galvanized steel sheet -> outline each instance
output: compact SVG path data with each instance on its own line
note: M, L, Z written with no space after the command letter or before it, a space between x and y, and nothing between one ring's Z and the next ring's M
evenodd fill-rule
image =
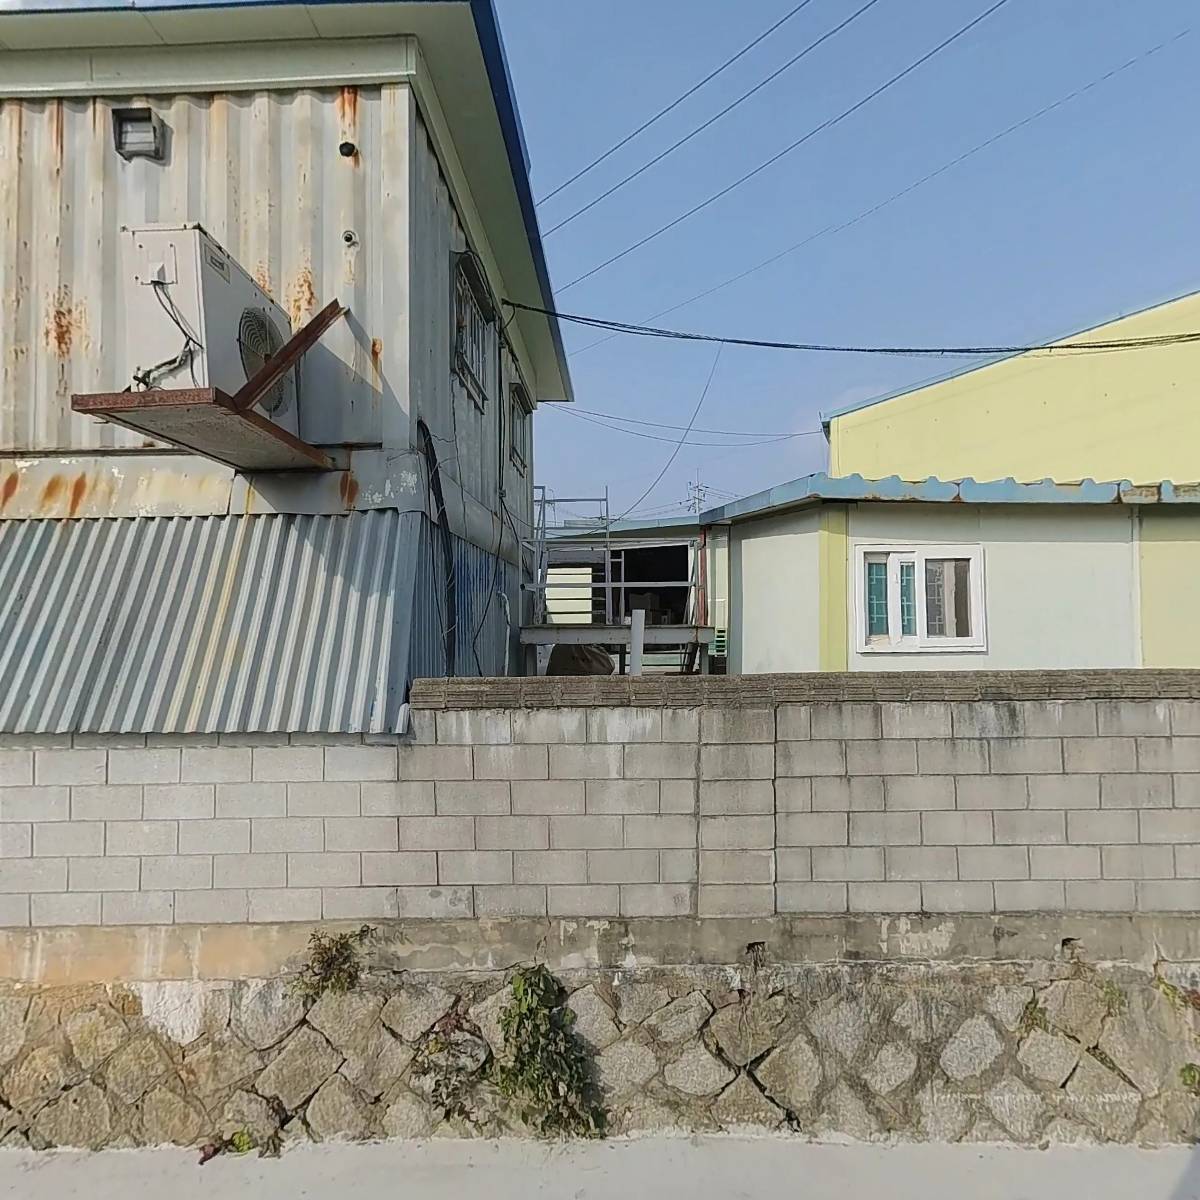
M423 516L383 510L339 516L282 515L0 522L0 732L393 731L407 687L415 556Z

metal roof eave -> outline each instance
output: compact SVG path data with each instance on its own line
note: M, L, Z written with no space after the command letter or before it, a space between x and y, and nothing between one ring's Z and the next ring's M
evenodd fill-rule
M235 10L287 8L303 11L344 7L360 10L395 6L428 8L469 7L495 108L539 294L538 307L554 310L555 304L529 177L530 162L493 0L392 0L388 5L376 0L183 0L0 0L0 55L20 52L4 45L3 24L6 19L38 16L58 18L89 15L94 19L109 14L115 21L137 23L156 12L219 9L236 22ZM551 341L558 378L550 396L543 393L538 399L572 401L574 393L560 325L556 317L521 313L521 322L529 327L543 322ZM223 40L236 40L236 27L223 24ZM45 48L57 48L51 40Z
M896 476L871 481L859 475L832 477L819 472L785 483L700 514L700 525L726 524L827 502L874 502L945 503L1000 505L1162 505L1200 504L1200 483L1178 483L1170 481L1146 484L1123 481L1098 482L1090 479L1074 482L1061 482L1048 479L1025 484L1010 478L992 481L927 479L920 481L905 481Z

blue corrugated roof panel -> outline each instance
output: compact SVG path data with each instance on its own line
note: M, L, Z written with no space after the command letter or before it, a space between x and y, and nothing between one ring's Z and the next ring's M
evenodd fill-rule
M1087 505L1200 504L1200 483L1177 483L1135 484L1130 481L1099 482L1089 479L1073 482L1046 480L1022 483L1012 478L989 481L964 480L946 481L932 477L919 481L906 481L894 476L872 481L859 475L832 477L819 472L785 483L702 513L699 521L704 525L723 524L807 504L826 502L884 502L1043 505Z

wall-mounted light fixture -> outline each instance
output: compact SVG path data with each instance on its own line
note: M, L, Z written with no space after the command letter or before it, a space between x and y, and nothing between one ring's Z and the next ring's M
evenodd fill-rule
M156 161L163 161L166 151L166 128L163 122L148 106L113 108L113 124L114 144L117 152L123 159L146 158Z

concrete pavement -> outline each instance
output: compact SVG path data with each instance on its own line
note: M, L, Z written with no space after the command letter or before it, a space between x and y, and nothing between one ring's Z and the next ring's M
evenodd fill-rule
M328 1197L358 1200L633 1200L726 1200L781 1196L820 1200L1040 1200L1074 1195L1094 1200L1200 1200L1200 1149L1145 1150L1124 1146L1030 1150L984 1145L811 1144L795 1140L715 1137L614 1141L585 1145L549 1146L523 1142L432 1142L306 1146L273 1160L249 1156L220 1158L200 1168L195 1153L172 1150L38 1154L0 1150L0 1196L17 1200L159 1200L299 1200Z

